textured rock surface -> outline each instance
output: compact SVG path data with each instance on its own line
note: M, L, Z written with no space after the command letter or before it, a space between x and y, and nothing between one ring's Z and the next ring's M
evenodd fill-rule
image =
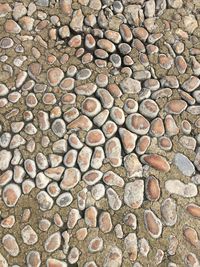
M200 31L199 0L56 0L1 0L0 5L0 223L0 267L38 267L42 266L53 267L155 267L200 267L199 251L200 247L200 201L199 197L200 175L200 88Z

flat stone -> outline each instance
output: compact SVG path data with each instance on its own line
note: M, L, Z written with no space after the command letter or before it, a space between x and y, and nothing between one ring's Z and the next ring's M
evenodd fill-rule
M10 163L12 156L11 152L6 150L1 150L0 153L0 170L3 171L7 169Z
M159 155L155 154L151 154L147 155L147 154L143 156L142 155L142 160L153 168L160 171L164 172L168 172L170 170L170 166L166 159L163 157Z
M133 94L138 93L141 91L141 83L138 81L134 79L130 78L125 78L120 84L120 88L122 89L123 93Z
M161 205L161 212L162 218L164 222L167 226L172 226L176 224L177 218L177 208L175 200L172 199L172 198L168 198L164 200Z
M195 170L195 168L191 161L184 155L180 153L176 153L175 157L174 158L174 163L177 167L182 173L183 174L187 176L192 176L194 174Z
M21 195L21 190L19 186L13 183L9 183L11 184L6 185L3 190L2 197L3 195L3 200L7 207L14 207L18 201Z
M50 253L50 252L54 252L55 251L60 247L61 243L61 236L60 232L56 232L52 234L46 239L44 246L45 250Z
M113 247L109 248L108 252L105 258L103 263L103 267L120 267L122 263L122 251L116 246L111 246ZM114 258L113 256L114 254Z
M197 193L197 188L195 184L191 183L186 184L180 181L180 180L175 179L173 180L167 180L165 183L165 189L171 194L176 194L183 197L188 198L196 196L198 192Z
M144 213L144 220L145 226L148 232L152 237L156 239L160 237L162 233L162 224L159 218L150 210L145 210Z
M61 81L64 77L64 75L63 71L59 68L55 67L57 68L52 68L47 71L47 77L48 81L51 86L57 86Z
M20 250L17 242L15 237L14 236L10 234L7 234L3 236L2 240L2 244L4 248L7 252L7 253L13 257L16 257L20 252Z
M24 243L28 245L33 245L33 244L37 243L38 239L37 233L36 233L30 225L28 225L24 227L21 231L21 235Z
M117 167L121 165L122 161L121 156L121 145L119 139L116 137L114 137L112 138L106 142L105 149L106 156L110 163L113 167Z
M73 188L77 185L80 180L81 174L80 176L80 171L78 169L74 168L70 168L65 170L63 178L60 184L61 189L65 190L69 190Z
M144 184L143 180L138 179L133 182L127 183L125 187L124 194L124 200L125 204L129 206L130 208L137 209L142 205L144 196Z

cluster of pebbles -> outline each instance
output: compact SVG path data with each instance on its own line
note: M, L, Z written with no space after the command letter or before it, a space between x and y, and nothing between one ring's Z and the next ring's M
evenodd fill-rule
M0 5L0 216L0 267L68 267L155 267L200 267L200 199L199 195L200 175L200 51L200 2L196 0L43 0L7 1L1 0Z

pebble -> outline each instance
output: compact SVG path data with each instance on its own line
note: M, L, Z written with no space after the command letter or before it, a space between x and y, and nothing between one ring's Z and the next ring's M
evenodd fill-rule
M163 157L157 154L147 154L143 156L142 155L142 160L153 168L162 172L168 172L170 170L170 166L166 159Z
M82 112L89 117L93 117L97 115L101 110L101 106L100 102L96 99L92 97L88 97L83 101L82 106Z
M43 211L50 210L52 208L53 204L53 199L44 191L40 191L37 195L37 200L41 210Z
M60 232L56 232L52 234L46 239L44 246L45 250L49 253L56 251L60 246L61 244L61 236Z
M158 114L159 110L159 108L155 101L150 99L146 99L142 101L139 107L139 110L142 115L146 117L151 119L155 118Z
M141 91L141 83L138 81L134 79L130 78L125 78L120 84L120 88L122 89L123 93L133 94L138 93Z
M144 220L145 226L148 232L151 236L152 237L156 239L160 237L162 233L162 224L159 218L150 210L145 210L144 213Z
M103 263L103 267L109 267L111 266L116 267L120 267L122 263L122 251L115 245L110 248L109 249L108 253L107 253Z
M144 135L148 133L150 126L150 124L148 120L144 118L141 114L137 113L135 113L127 116L126 121L126 125L128 129L132 132L140 135Z
M16 257L20 252L20 250L17 242L15 237L14 236L10 234L7 234L3 236L2 240L2 244L4 248L7 252L7 253L13 257Z
M21 235L24 243L28 245L35 245L33 244L37 243L38 239L38 237L36 233L30 225L28 225L24 227L21 231Z
M21 195L21 190L19 186L13 183L9 183L11 184L6 185L3 190L2 194L3 200L6 205L6 206L10 207L14 207L18 201Z
M122 161L121 156L121 145L119 139L117 137L113 137L106 142L105 147L105 151L106 157L111 165L114 167L122 166L121 165Z
M111 188L109 188L106 190L106 194L108 201L108 203L111 209L115 211L119 210L122 204L122 202L119 197L115 190Z
M130 233L125 237L124 242L124 243L126 251L128 254L130 261L133 262L137 259L137 237L135 233Z
M143 180L139 179L132 182L128 183L125 185L124 196L124 200L125 204L129 206L130 208L137 209L142 205L144 196L144 184Z
M186 198L190 198L196 196L197 194L197 189L196 185L192 183L188 183L186 184L176 179L172 180L167 180L165 183L165 189L171 194L176 194Z
M174 163L177 167L182 173L184 175L188 176L192 176L194 174L195 170L194 166L190 160L184 155L180 153L176 153L175 157L174 158Z
M50 85L53 86L57 86L61 81L64 77L64 75L63 71L59 68L55 67L57 68L50 68L47 73L47 79Z
M11 152L3 149L3 150L0 151L0 170L3 171L7 169L10 163L12 156Z
M56 204L60 207L65 207L70 205L73 200L73 198L71 194L67 192L65 193L60 194L56 200Z
M64 121L65 120L60 119L56 119L52 124L52 128L51 126L53 133L54 131L54 134L61 138L62 137L63 137L66 131L66 125Z
M175 200L172 199L172 198L168 198L164 200L161 205L161 215L164 223L168 226L172 226L176 224L177 218L177 206Z
M91 170L87 172L83 175L82 179L89 185L93 185L100 181L102 177L102 175L103 175L101 171L97 170Z
M40 255L38 251L31 251L27 254L26 259L27 265L31 267L39 267L41 264L41 259Z
M63 178L60 184L61 189L64 190L69 190L75 187L78 183L80 179L80 171L78 169L74 168L70 168L65 170Z
M151 201L157 201L160 197L161 192L159 182L157 178L153 176L150 176L149 178L148 176L145 182L145 194L147 198Z

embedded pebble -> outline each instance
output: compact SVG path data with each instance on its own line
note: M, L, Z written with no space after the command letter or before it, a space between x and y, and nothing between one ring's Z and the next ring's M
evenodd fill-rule
M175 267L181 266L200 267L198 256L199 243L198 222L200 215L200 207L198 199L198 187L200 183L200 118L200 69L199 28L200 20L197 0L119 0L69 0L51 1L47 0L23 1L17 0L0 2L0 15L2 23L2 30L0 35L1 63L0 81L0 193L2 200L0 217L1 233L0 266L22 267L56 266L111 267L129 266L138 267L149 265Z

